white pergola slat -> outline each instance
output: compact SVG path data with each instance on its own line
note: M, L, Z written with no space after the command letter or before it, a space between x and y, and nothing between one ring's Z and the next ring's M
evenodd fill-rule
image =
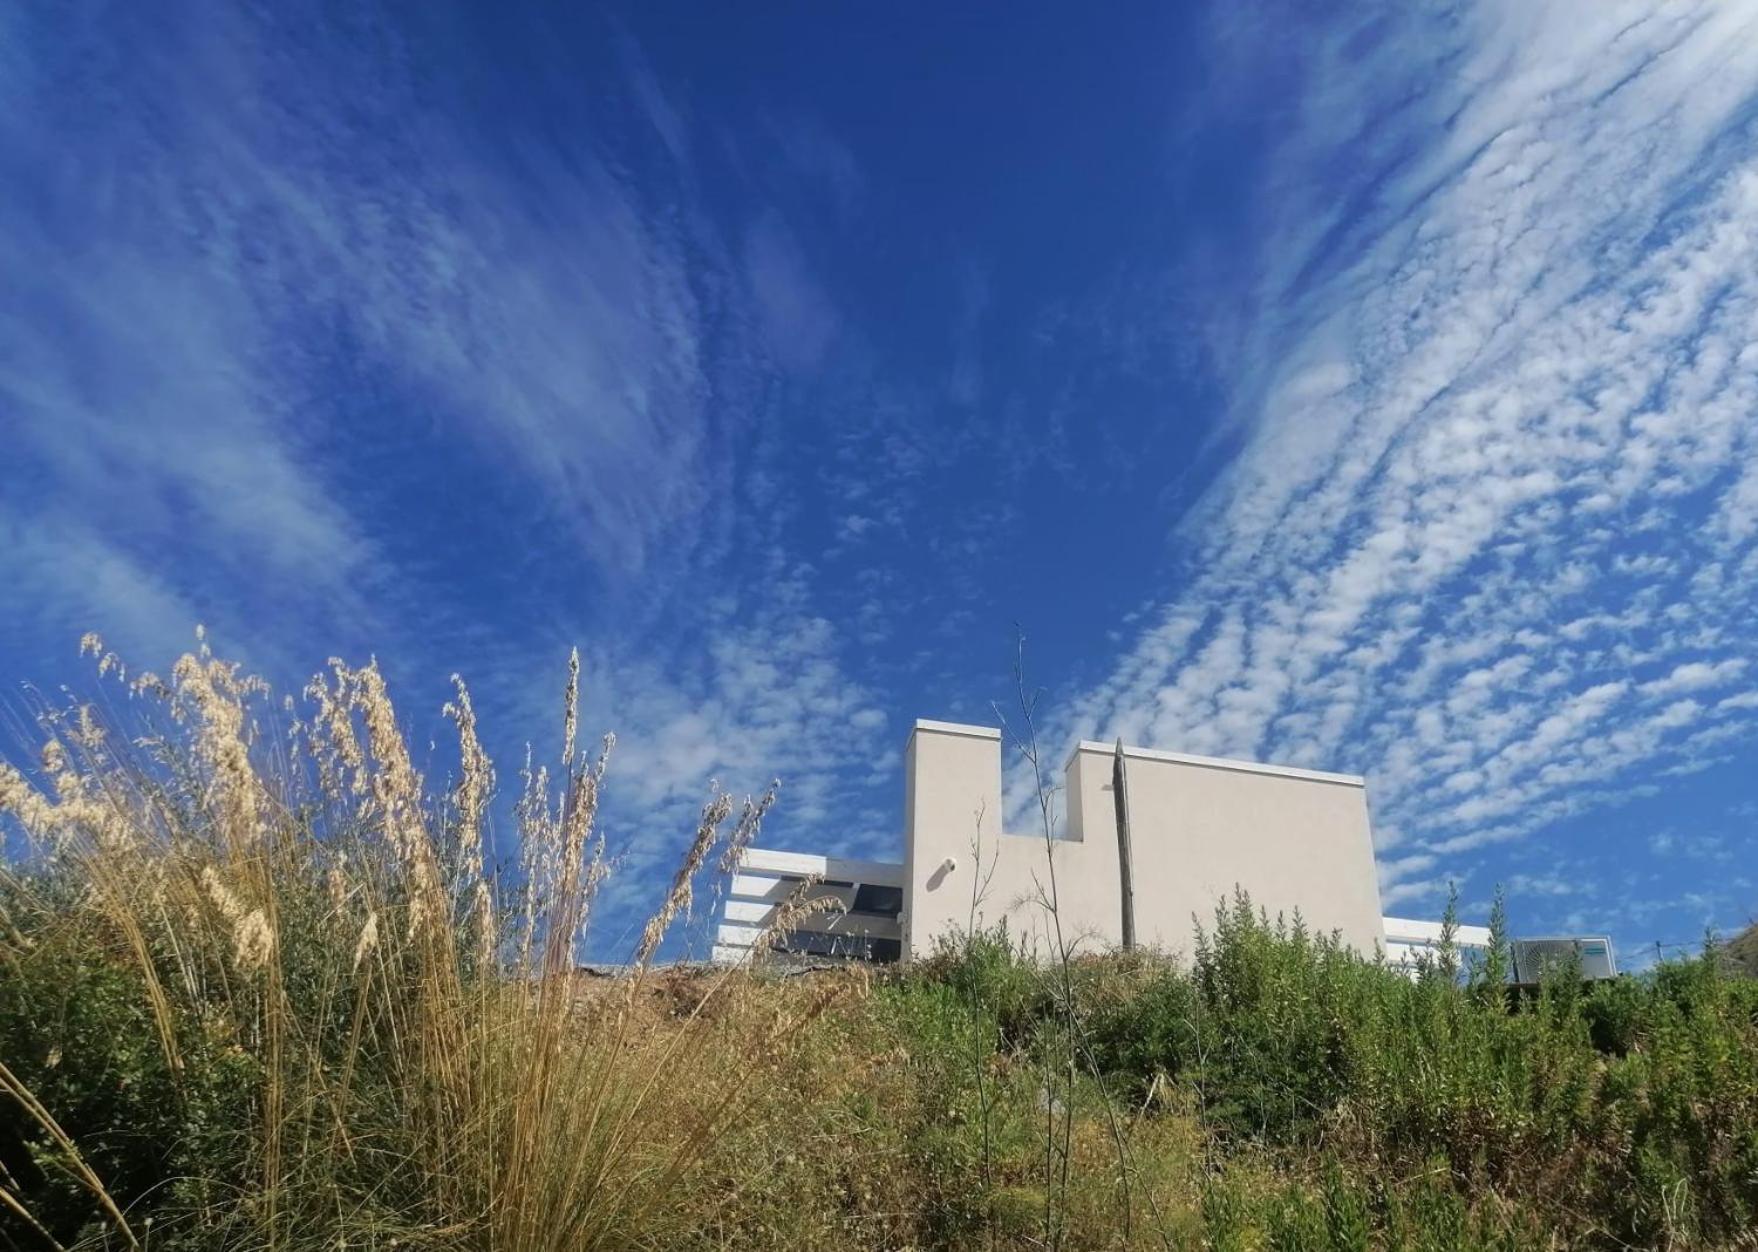
M904 867L902 863L869 861L809 854L750 848L745 850L740 861L740 869L800 878L814 876L828 880L897 887L903 887Z
M901 941L901 925L897 917L851 912L860 886L902 888L904 868L900 863L868 861L752 848L745 850L729 883L729 891L713 950L715 962L736 962L746 958L775 920L777 906L796 895L805 880L814 880L803 891L804 900L833 899L839 907L801 916L794 931L815 940Z
M791 897L801 884L801 879L748 873L740 873L732 876L729 886L729 895L734 898L779 903ZM818 883L808 888L805 893L806 900L828 895L844 900L846 904L852 902L853 888Z
M819 934L884 938L901 938L900 924L893 918L833 911L808 914L799 919L796 929ZM748 924L760 929L773 920L773 907L762 903L730 900L726 904L723 916L727 922Z
M1383 919L1385 957L1388 965L1412 975L1416 973L1423 959L1435 957L1444 934L1445 926L1440 922L1387 917ZM1461 952L1487 950L1491 939L1489 928L1481 926L1457 925L1453 938L1455 948Z
M1387 943L1420 944L1438 944L1444 935L1444 923L1438 922L1386 917L1382 920ZM1460 947L1487 947L1490 942L1490 930L1482 926L1459 925L1455 928L1454 943Z

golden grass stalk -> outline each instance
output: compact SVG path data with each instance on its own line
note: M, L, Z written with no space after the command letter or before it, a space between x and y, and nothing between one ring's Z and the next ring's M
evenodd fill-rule
M611 860L597 818L613 737L590 759L577 750L579 658L569 658L558 782L528 759L515 805L519 868L506 878L488 868L495 776L463 681L443 709L458 731L456 781L436 797L416 769L380 668L334 661L306 687L307 715L279 737L265 684L212 655L204 637L163 684L145 674L132 683L145 733L118 735L85 709L44 713L43 786L0 762L0 805L32 839L32 873L61 874L77 884L81 923L126 964L155 1023L168 1073L183 1075L188 1040L221 1040L254 1060L256 1125L242 1128L233 1186L248 1188L250 1203L167 1215L167 1220L233 1221L235 1240L274 1246L349 1237L338 1227L376 1210L380 1222L507 1249L561 1249L644 1241L682 1207L672 1183L708 1150L741 1103L742 1079L760 1071L801 1027L781 1020L738 1040L718 1038L706 1009L741 974L726 970L657 1043L636 1029L641 988L671 928L691 911L694 878L707 864L735 802L716 787L635 952L636 973L613 1003L583 1004L574 959ZM124 1211L48 1109L8 1070L0 1080L122 1236L132 1239ZM736 860L775 801L775 788L745 803L726 847ZM689 1076L693 1057L731 1047L738 1058L710 1082ZM101 675L127 672L94 638ZM6 1207L28 1212L24 1199L7 1190Z
M44 1107L4 1062L0 1060L0 1090L19 1104L31 1119L46 1132L59 1150L72 1175L88 1190L131 1248L140 1246L131 1226L103 1183L87 1164L86 1159L49 1110Z

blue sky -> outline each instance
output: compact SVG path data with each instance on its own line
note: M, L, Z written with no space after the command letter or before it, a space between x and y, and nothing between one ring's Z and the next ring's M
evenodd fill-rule
M600 942L613 949L672 861L709 777L743 792L784 779L766 843L877 856L896 853L902 739L915 716L986 722L1009 695L1017 623L1053 752L1080 734L1367 774L1389 910L1435 913L1451 879L1472 912L1503 882L1520 930L1610 929L1629 952L1745 923L1758 908L1758 626L1758 4L1133 5L947 12L945 6L310 6L209 6L10 6L0 16L0 661L9 689L87 681L76 640L91 628L139 665L163 666L204 622L218 646L292 689L328 656L381 657L416 740L441 742L449 673L468 678L506 782L528 741L554 743L567 648L582 649L588 725L616 729L611 826L627 852Z

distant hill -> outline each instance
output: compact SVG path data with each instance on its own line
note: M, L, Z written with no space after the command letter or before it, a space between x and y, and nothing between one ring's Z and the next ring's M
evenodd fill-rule
M1758 923L1754 923L1738 936L1724 944L1723 952L1729 963L1747 976L1758 977Z

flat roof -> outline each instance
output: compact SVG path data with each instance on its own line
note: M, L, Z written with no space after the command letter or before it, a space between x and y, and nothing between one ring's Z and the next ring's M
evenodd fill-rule
M1365 787L1364 777L1242 760L1194 755L1125 745L1123 751L1126 758L1182 764L1231 771L1284 777L1358 787ZM1115 754L1115 745L1082 740L1068 758L1071 764L1075 754L1089 752L1110 756Z
M911 735L919 731L926 731L999 741L1002 737L999 728L918 718L913 724Z

